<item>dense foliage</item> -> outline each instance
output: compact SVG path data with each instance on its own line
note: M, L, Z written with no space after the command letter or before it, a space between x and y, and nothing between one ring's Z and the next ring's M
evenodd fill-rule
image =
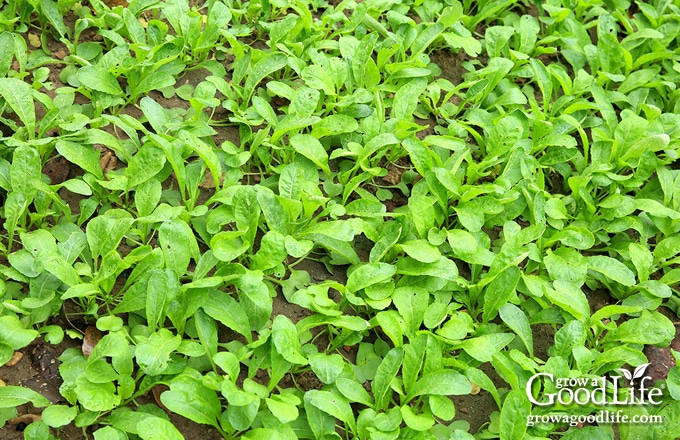
M603 409L598 406L532 406L525 390L529 377L540 372L560 377L599 377L648 363L644 346L668 347L674 338L680 295L680 90L680 3L671 1L364 0L206 0L136 0L124 5L66 0L4 0L0 14L0 218L0 366L30 344L59 344L95 326L103 335L91 349L69 348L59 357L63 401L57 405L35 391L12 383L0 388L0 423L13 418L24 403L47 408L24 432L27 439L59 438L60 427L73 424L97 439L183 439L167 414L176 413L225 436L256 439L371 438L379 439L564 438L675 439L680 435L680 369L671 367L660 405L616 407L627 414L662 414L664 424L571 426L563 423L527 423L527 416L554 413L585 415ZM471 431L450 397L489 393L496 405L477 433ZM44 167L59 160L70 170L61 178L47 175ZM550 330L549 350L535 348L535 338ZM315 386L301 385L299 378L311 374L318 379ZM592 297L604 291L608 304L595 307ZM137 403L153 391L159 396L156 403ZM325 277L311 276L309 267L326 268ZM275 299L301 313L276 310Z

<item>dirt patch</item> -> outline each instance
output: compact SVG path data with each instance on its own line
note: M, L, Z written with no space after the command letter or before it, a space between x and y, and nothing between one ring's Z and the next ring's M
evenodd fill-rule
M59 372L59 362L57 358L68 348L78 346L80 342L66 337L61 344L52 345L41 340L35 341L27 347L19 351L21 357L16 364L11 366L7 365L0 367L0 378L7 386L22 386L32 389L47 398L53 404L65 402L59 392L59 388L62 382ZM17 419L14 423L9 423L0 429L0 437L4 440L24 439L23 430L26 425L26 421ZM84 439L81 429L70 425L63 428L59 435L61 440ZM39 415L43 408L36 408L29 404L17 407L18 416L31 415Z
M428 136L436 134L435 130L437 126L437 121L434 116L430 116L430 118L425 120L420 119L416 118L415 122L419 125L423 127L416 133L416 137L421 140L425 139Z
M491 414L499 409L492 395L487 391L481 389L478 393L451 397L456 409L456 414L454 420L465 420L470 426L469 433L477 433L480 429L484 425L490 421ZM497 388L507 388L508 385L503 381L493 368L490 363L486 363L479 366L479 369L485 373L491 380Z
M70 162L63 157L59 156L55 156L48 160L43 168L42 172L47 175L50 179L52 185L60 184L67 180L70 172Z
M492 413L499 410L490 392L481 390L478 394L474 395L453 396L452 399L456 409L456 415L454 420L465 420L470 426L469 433L475 433L479 431L481 427L489 421Z
M468 60L469 56L463 51L455 53L448 49L444 49L440 50L436 50L430 53L430 60L441 68L441 77L450 81L455 85L461 84L464 75L467 71L462 65L462 63Z

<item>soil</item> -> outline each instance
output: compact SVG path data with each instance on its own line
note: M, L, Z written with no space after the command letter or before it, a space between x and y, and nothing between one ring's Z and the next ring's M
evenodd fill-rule
M27 347L18 352L21 357L16 364L11 366L7 365L0 367L0 378L6 385L24 386L38 392L55 404L64 401L59 392L61 381L58 368L59 364L57 357L67 348L78 346L79 342L66 337L60 345L53 345L37 340ZM17 419L16 423L11 422L0 429L0 437L4 440L17 440L25 438L22 431L25 423ZM80 428L70 425L61 430L60 435L61 440L73 440L85 438ZM39 409L33 407L30 403L17 408L18 416L41 414Z
M469 59L469 56L463 51L455 53L448 49L434 50L430 55L431 62L437 64L441 70L441 77L450 81L455 87L463 81L463 75L468 72L461 64Z

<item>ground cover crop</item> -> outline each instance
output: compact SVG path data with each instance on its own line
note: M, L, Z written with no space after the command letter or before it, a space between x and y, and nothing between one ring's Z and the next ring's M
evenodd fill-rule
M679 1L575 0L342 0L131 0L5 0L0 7L0 435L4 439L287 439L677 439L680 432L680 342L677 338L680 272L680 5ZM604 411L661 422L642 424L587 419ZM559 390L602 383L601 401ZM630 395L647 404L617 404Z

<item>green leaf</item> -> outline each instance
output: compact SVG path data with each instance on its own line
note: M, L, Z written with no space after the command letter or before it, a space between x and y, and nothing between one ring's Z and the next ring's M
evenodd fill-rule
M337 135L343 133L354 133L358 128L358 122L352 117L341 114L332 114L325 117L320 121L314 125L311 134L315 138L317 139L328 136Z
M172 74L166 70L157 70L147 75L143 76L141 80L135 84L131 84L130 96L137 97L148 93L153 90L160 90L164 88L174 86L176 81Z
M373 407L373 400L364 387L360 383L355 380L340 377L335 381L335 385L339 392L347 398L351 402L360 403L369 407Z
M221 388L222 395L226 397L228 404L234 406L246 406L250 405L258 400L258 396L253 393L248 392L242 390L238 387L230 380L222 381Z
M116 250L120 242L127 232L134 221L130 213L120 209L109 209L104 215L100 215L89 221L86 228L86 237L93 257L105 256L110 252Z
M657 262L670 259L679 254L680 244L680 234L676 234L665 238L658 243L654 249L654 257Z
M25 82L15 78L0 78L0 94L24 124L27 129L29 137L33 138L35 134L36 119L34 103L30 86Z
M275 267L284 261L288 254L286 250L285 242L287 237L276 231L269 231L262 237L259 249L253 258L251 268L256 270L260 270L264 271Z
M636 284L635 275L626 265L615 259L610 257L597 255L599 256L595 256L587 257L588 269L603 274L608 278L625 286L632 286Z
M19 386L5 386L0 388L0 408L13 408L30 402L37 407L44 407L50 404L49 400L31 389Z
M287 57L283 54L279 52L274 52L265 56L256 63L250 70L245 83L243 99L248 102L256 86L267 76L279 70L285 66L287 62Z
M116 388L115 384L111 382L101 383L94 383L88 380L87 376L83 375L76 379L75 391L77 395L79 403L87 410L96 412L101 411L107 411L111 410L119 405L121 401L120 395L116 394Z
M496 317L498 311L502 305L507 303L512 297L515 292L515 289L520 277L520 270L515 266L509 266L497 275L486 287L484 293L484 298L483 319L485 323Z
M569 313L577 319L585 321L590 317L590 308L586 297L581 288L569 282L561 280L557 280L553 283L554 289L544 287L544 294L551 302Z
M403 345L403 322L399 314L393 310L384 310L377 313L371 321L375 325L379 326L382 330L390 339L397 348Z
M313 248L314 243L309 240L297 240L289 235L284 238L285 251L290 255L295 258L300 258L304 256L310 252Z
M251 326L251 330L259 330L270 319L272 311L272 296L267 283L264 282L262 273L258 271L247 271L244 275L240 276L235 285L240 291L239 301L248 316Z
M162 192L162 185L157 179L150 179L136 187L134 201L139 217L149 216L157 206L161 198Z
M637 243L629 243L628 249L631 260L636 269L639 278L642 283L648 280L654 260L652 253L645 247Z
M428 276L452 281L456 281L458 277L458 269L455 263L450 259L446 257L441 257L436 263L422 263L409 257L398 259L397 266L397 273L404 275L421 276Z
M210 241L210 247L213 251L214 256L221 261L228 262L232 261L247 251L250 247L250 243L243 240L244 232L240 231L223 231L216 234Z
M95 296L100 293L100 289L96 286L91 284L77 284L68 289L61 297L63 300L71 298L77 298L82 297Z
M451 48L458 49L463 49L469 56L476 57L481 52L482 48L480 41L476 38L470 35L468 31L468 36L462 36L452 32L442 33L442 36L446 42Z
M566 359L571 355L575 347L584 345L587 337L587 330L584 324L580 321L576 320L572 320L557 331L555 335L554 354L557 356L561 356Z
M173 335L169 330L162 328L156 333L151 334L145 342L138 344L135 350L135 357L140 368L147 374L152 376L162 374L165 370L170 359L170 354L176 350L180 346L182 339L180 335Z
M107 70L96 66L84 66L79 69L77 73L78 81L84 86L90 89L106 93L111 95L118 96L124 94L114 75Z
M404 353L401 348L394 348L389 351L380 364L377 369L375 377L372 383L372 388L377 410L382 410L386 408L389 403L389 392L391 384L395 379L403 359Z
M512 390L506 397L501 409L500 422L500 440L523 440L527 429L527 419L531 412L531 405L524 390Z
M372 248L369 257L371 262L377 262L383 258L387 253L396 243L399 239L402 230L400 225L397 223L387 223L383 228L379 239Z
M10 345L4 342L0 342L0 367L10 361L15 351Z
M671 396L674 400L680 400L680 368L673 366L668 373L667 381L666 382L669 392Z
M474 358L482 362L489 362L492 360L494 353L498 352L507 345L514 339L514 335L506 333L496 333L494 334L488 334L465 340L459 344L461 348Z
M221 411L221 405L215 391L206 387L202 384L200 379L188 374L183 374L174 378L170 384L170 390L161 394L161 401L169 410L185 417L197 423L217 426L217 420Z
M92 195L92 191L90 186L82 180L78 179L71 179L62 183L63 187L67 188L72 193L81 195L88 196Z
M111 426L106 426L99 429L93 433L95 440L127 440L127 436L124 431L118 429ZM131 428L127 427L128 431L126 432L131 432Z
M167 114L165 109L156 101L149 97L143 97L139 103L140 107L150 124L157 133L163 133L165 124L167 121Z
M196 239L191 228L185 221L179 220L168 220L163 223L158 231L158 240L164 256L166 267L175 271L177 277L183 276L186 272L192 257L196 257L199 254Z
M354 331L361 332L371 328L367 321L360 317L347 315L335 316L327 316L319 314L314 314L297 322L298 331L302 332L321 325L331 325L342 328L345 328Z
M649 345L666 344L675 336L675 328L672 322L662 314L656 311L643 310L641 316L627 321L623 323L617 328L606 335L608 340L628 343Z
M267 406L274 416L283 424L287 424L295 420L299 417L299 412L298 408L294 405L289 403L280 401L273 398L266 398L265 402Z
M16 316L10 315L0 317L0 342L6 343L14 350L20 349L28 345L39 336L39 332L32 329L26 329L19 319Z
M370 286L376 284L389 280L396 273L396 268L392 265L385 263L366 263L355 269L349 276L347 280L346 287L348 292L353 293Z
M459 373L449 369L442 369L424 375L419 379L411 390L408 390L408 394L407 401L419 396L426 395L440 395L445 396L470 394L471 390L471 386L466 377Z
M69 287L78 285L80 282L80 278L77 272L70 263L65 260L61 255L55 252L45 251L40 251L36 257L45 270L57 277L60 280Z
M400 408L402 417L407 426L412 429L416 431L426 431L432 427L435 422L434 418L430 415L420 414L415 414L412 408L407 405L405 405Z
M184 437L171 422L159 417L150 417L142 421L137 424L137 432L142 440L184 440Z
M345 397L336 393L328 391L311 390L306 392L304 397L305 401L324 412L331 415L347 424L350 430L354 432L356 428L356 424L351 406Z
M67 425L73 421L78 413L78 407L70 407L63 405L50 405L42 413L42 419L49 427L58 428Z
M59 153L70 162L77 165L85 171L94 175L100 180L104 178L99 162L100 158L100 153L92 147L88 147L79 143L66 140L59 140L56 144L56 148Z
M59 34L63 38L69 34L69 29L64 23L63 19L63 15L58 8L58 4L51 0L40 0L40 7L42 14L47 18L51 25Z
M424 92L427 85L427 80L424 78L416 78L411 80L396 91L391 116L398 120L403 119L412 120L413 114L416 109L420 96Z
M463 340L468 334L474 330L474 325L472 319L468 313L457 311L451 315L449 319L441 328L436 331L437 335L441 336L450 340ZM446 314L445 312L446 308L444 307L434 307L432 308L428 308L428 312L435 314L444 312L440 319L443 320ZM433 306L437 304L441 305L441 303L433 303ZM436 321L433 316L432 319Z
M155 330L158 325L162 325L165 318L165 311L167 306L177 294L179 289L179 283L174 272L166 270L153 269L150 273L149 279L147 283L146 308L146 312L147 324L151 330Z
M316 65L310 65L302 69L301 76L306 85L314 89L323 90L326 95L332 96L336 96L335 85L333 79L328 72L321 67Z
M212 147L191 132L184 130L179 130L179 137L202 159L212 174L214 184L216 188L220 188L220 178L222 175L222 170L219 158Z
M142 146L136 155L132 157L125 171L126 176L128 177L127 188L132 189L152 178L162 170L166 161L165 153L161 149L149 144Z
M277 315L272 326L272 341L278 353L289 362L295 364L306 365L309 361L301 354L300 350L301 346L297 330L295 326L290 319L283 315Z
M434 41L446 28L445 24L441 22L437 22L428 26L422 30L412 43L410 47L412 57L415 57L428 48ZM460 7L459 2L458 5Z
M319 141L311 135L307 134L297 134L290 138L290 145L299 153L310 160L327 174L330 174L330 170L328 164L328 155Z
M533 336L530 325L525 313L518 307L513 304L507 303L502 306L499 311L499 314L504 323L517 334L524 344L530 357L533 357Z
M13 37L10 32L2 32L0 35L0 77L4 78L12 66L12 61L14 57L14 46Z
M298 162L292 162L284 167L280 174L278 187L280 196L292 200L300 200L301 194L302 182L305 178L304 171Z
M433 263L437 261L441 258L441 254L438 248L432 245L427 240L414 240L399 244L403 251L408 255L418 261L424 263Z
M309 356L309 363L313 371L322 382L326 384L331 384L338 378L344 367L345 363L343 359L340 355L336 354L327 355L323 353L320 353Z
M428 395L428 401L429 407L433 414L435 416L446 421L451 421L455 416L455 407L452 400L448 396Z
M99 330L104 331L118 331L122 329L124 324L123 319L119 317L112 315L106 315L108 316L103 316L98 319L96 325Z
M414 334L420 327L423 321L429 300L429 295L428 290L414 286L400 287L394 290L392 297L394 304L404 320L406 327L407 334Z
M580 286L585 282L587 274L587 261L580 253L572 249L565 247L560 247L554 251L548 250L544 260L546 268L552 279L557 280L564 280Z
M251 327L248 316L239 303L226 293L214 290L208 296L206 302L201 305L204 310L209 316L225 325L229 329L235 331L243 336L250 342L252 339Z
M39 184L40 173L41 165L40 158L37 151L33 148L26 146L21 146L15 150L13 157L12 165L10 171L11 182L13 191L23 193L32 198L36 193L36 184Z

